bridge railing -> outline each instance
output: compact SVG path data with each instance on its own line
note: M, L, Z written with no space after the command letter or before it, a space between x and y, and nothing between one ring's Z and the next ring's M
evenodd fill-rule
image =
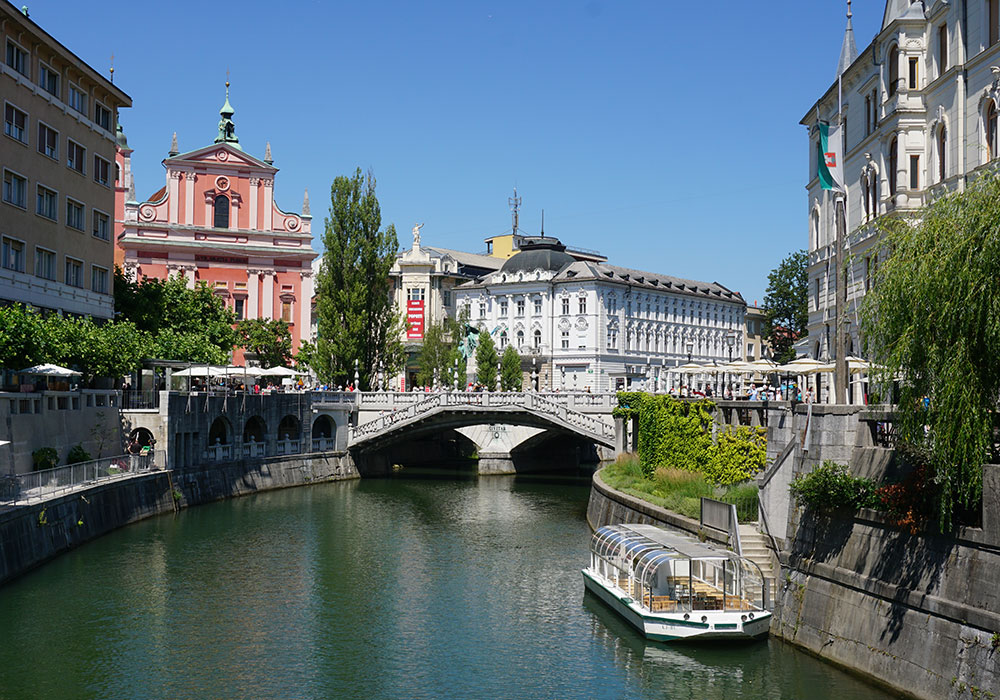
M15 504L59 495L83 485L90 485L113 479L123 478L136 474L166 468L165 452L160 450L139 454L126 454L33 472L0 477L0 503L10 503Z
M488 396L494 397L508 395L522 396L530 393L545 398L552 402L572 409L593 411L597 409L606 410L609 414L617 405L617 395L612 393L564 392L474 392L443 390L429 392L362 392L346 395L350 397L357 396L357 403L360 408L369 410L376 409L396 410L423 402L434 396L442 395L467 397L463 402L474 405L502 405L497 403L482 403L491 400L482 398Z
M427 394L413 393L424 398L418 402L413 402L384 414L375 419L352 428L351 432L352 438L356 439L381 432L397 424L408 421L437 408L449 406L502 407L517 406L556 417L584 431L603 438L614 440L615 429L597 418L579 412L550 398L555 394L546 394L514 392L438 392Z

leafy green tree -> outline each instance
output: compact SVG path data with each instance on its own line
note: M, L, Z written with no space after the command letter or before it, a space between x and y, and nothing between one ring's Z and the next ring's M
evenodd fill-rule
M896 422L899 440L925 455L939 491L939 527L949 530L956 509L976 509L982 494L982 464L996 459L994 428L1000 384L1000 295L995 292L1000 272L1000 177L982 176L961 193L940 197L911 217L880 219L880 245L872 257L879 261L862 307L861 332L868 356L875 366L873 388L887 398L893 385L897 388Z
M357 359L361 386L368 387L380 366L389 377L402 368L405 356L401 340L403 329L403 317L396 312L392 301L389 274L399 248L394 225L382 229L379 203L375 193L375 179L371 171L364 177L359 167L352 177L338 176L332 184L329 217L325 218L324 254L317 282L318 341L314 367L322 379L329 382L346 384L353 381L354 364Z
M476 372L477 382L492 390L496 387L497 376L499 364L499 358L492 338L488 331L482 330L479 335L475 353L476 359Z
M419 367L417 375L417 383L421 385L430 386L435 383L435 378L442 386L450 383L450 371L449 362L452 358L452 344L443 325L433 324L425 329L424 337L418 359Z
M256 318L242 320L237 324L236 333L239 347L257 354L260 366L266 368L287 366L292 358L292 337L289 324L281 320Z
M768 285L763 302L763 309L765 316L763 336L770 343L775 361L782 363L794 360L793 344L806 333L808 321L808 275L807 271L808 257L804 249L790 253L768 276Z
M35 311L18 304L7 306L0 306L0 367L17 370L45 362L52 361L54 348L50 330L51 326Z
M521 368L521 359L519 354L512 344L508 344L500 359L501 386L504 391L521 391L523 387L523 374Z
M192 290L188 288L186 279L180 275L164 280L149 278L137 281L129 280L119 268L115 271L115 309L118 318L132 321L138 330L148 332L153 338L151 352L161 358L194 362L226 363L232 349L236 343L235 316L204 282L198 282Z
M316 357L316 346L308 340L302 340L298 350L294 357L295 367L298 371L306 372L311 370Z

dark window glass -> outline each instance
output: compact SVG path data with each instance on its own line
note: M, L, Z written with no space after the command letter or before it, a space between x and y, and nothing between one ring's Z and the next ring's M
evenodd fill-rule
M219 195L215 197L214 206L214 228L229 228L229 209L230 205L229 198L224 195Z

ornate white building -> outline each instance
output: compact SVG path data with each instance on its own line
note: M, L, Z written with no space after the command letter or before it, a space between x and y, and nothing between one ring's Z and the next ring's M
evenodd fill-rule
M831 360L835 358L836 284L846 284L845 328L847 354L859 354L858 303L871 285L876 217L911 212L942 193L963 189L972 178L995 170L999 153L997 115L1000 102L1000 2L996 0L887 0L881 30L870 44L858 55L849 16L835 80L800 122L809 129L808 221L809 225L809 299L808 354L818 359ZM847 188L845 266L836 264L835 193L822 190L816 174L819 154L819 122L835 123L840 117L845 125L843 165ZM838 76L842 77L842 110L838 116ZM836 269L846 270L840 281Z
M662 390L688 382L670 370L690 360L721 365L741 357L745 341L744 317L747 304L740 295L717 283L698 282L591 261L576 260L557 239L549 237L522 237L518 251L496 271L455 288L456 304L467 306L472 323L491 332L501 352L510 342L537 367L539 389L606 391L641 385ZM694 386L709 381L708 377L695 377Z

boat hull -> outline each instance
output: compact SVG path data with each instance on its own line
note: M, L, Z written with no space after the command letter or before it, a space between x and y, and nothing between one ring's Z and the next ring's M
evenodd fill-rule
M737 611L693 611L688 620L683 619L683 613L657 614L643 609L625 593L608 585L585 568L582 572L586 589L599 598L644 635L648 639L665 642L687 640L749 640L767 637L771 614L767 611L753 611L754 619L742 620L748 613Z

